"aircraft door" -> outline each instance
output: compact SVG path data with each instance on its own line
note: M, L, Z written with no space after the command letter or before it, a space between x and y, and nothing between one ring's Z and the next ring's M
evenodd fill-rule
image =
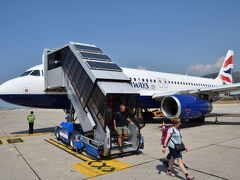
M164 78L163 77L164 88L168 88L168 81Z
M157 78L159 88L163 88L163 80L161 78Z

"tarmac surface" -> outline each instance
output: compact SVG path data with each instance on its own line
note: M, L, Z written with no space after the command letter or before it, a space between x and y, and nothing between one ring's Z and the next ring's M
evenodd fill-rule
M84 155L82 159L63 149L46 141L50 139L56 141L56 137L52 134L54 127L64 120L65 115L62 110L55 110L33 109L37 118L34 126L36 135L28 136L28 124L26 117L30 110L28 109L20 109L8 110L0 109L0 180L24 179L28 180L37 179L49 179L53 180L58 179L88 179L94 176L85 171L79 170L78 165L84 163L85 156L88 162L89 157ZM233 180L240 179L240 104L215 104L213 111L206 119L206 124L201 124L183 123L182 131L184 139L190 151L183 154L183 161L189 167L188 171L198 180L232 179ZM161 119L154 119L154 121L146 124L142 131L145 141L145 148L140 154L132 154L127 156L115 157L110 162L117 162L126 166L122 169L116 172L108 172L103 175L94 177L93 179L122 180L147 179L186 179L177 165L174 165L174 171L178 177L173 178L166 175L166 169L162 162L163 158L168 154L162 154L160 145L161 129ZM216 115L218 118L219 124L214 123Z

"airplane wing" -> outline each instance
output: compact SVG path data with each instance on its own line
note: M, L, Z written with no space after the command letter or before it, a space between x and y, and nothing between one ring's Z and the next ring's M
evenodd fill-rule
M205 94L209 95L216 94L220 94L227 93L235 91L239 91L240 89L240 83L235 83L233 84L223 85L215 87L209 87L197 89L188 90L184 91L180 91L162 92L153 94L152 98L157 100L161 100L162 98L166 96L170 96L176 94L186 94L190 95L201 94Z
M200 92L203 93L209 93L207 92L215 93L219 93L217 94L223 93L235 91L239 91L240 89L240 83L233 83L235 84L221 85L223 86L212 87L204 88L200 89Z

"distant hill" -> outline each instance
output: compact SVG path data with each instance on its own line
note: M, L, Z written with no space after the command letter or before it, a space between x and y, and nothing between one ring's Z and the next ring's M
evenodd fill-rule
M233 72L233 82L235 83L239 83L240 81L240 71L235 71L237 72ZM201 77L209 78L212 78L213 79L217 77L218 73L210 73L212 74L208 74Z

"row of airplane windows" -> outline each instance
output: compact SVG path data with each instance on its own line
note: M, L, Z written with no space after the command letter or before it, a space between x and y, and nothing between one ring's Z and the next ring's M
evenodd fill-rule
M199 83L186 82L176 81L172 81L168 80L167 82L167 80L161 81L163 80L159 80L159 84L160 83L164 82L165 84L169 83L167 84L173 84L184 85L199 86L211 87L215 87L216 85L207 84ZM130 78L131 82L133 79L133 81L137 81L137 79L140 83L140 81L145 82L157 83L158 82L154 79L145 79L141 78L143 79L139 78Z

